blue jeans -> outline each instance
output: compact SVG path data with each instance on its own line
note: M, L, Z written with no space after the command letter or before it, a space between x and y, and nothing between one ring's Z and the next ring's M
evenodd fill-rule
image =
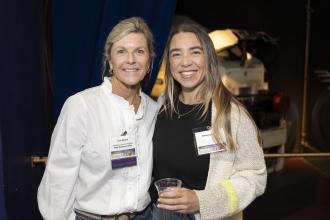
M75 220L97 220L97 219L90 217L82 215L78 213L76 213L76 217Z
M84 215L80 213L77 213L76 211L76 216L75 220L98 220L101 218L95 218Z
M166 210L158 208L155 204L150 204L146 209L141 212L140 212L131 220L195 220L195 218L193 214L183 214Z
M143 211L136 213L136 215L131 219L134 220L152 220L152 209L151 205L148 205L147 208L146 207Z

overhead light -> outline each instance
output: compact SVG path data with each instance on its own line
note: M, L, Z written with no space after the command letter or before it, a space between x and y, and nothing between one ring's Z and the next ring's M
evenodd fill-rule
M216 30L209 33L209 35L214 45L215 49L217 52L222 50L223 49L234 45L238 43L238 39L234 33L229 29L224 29L226 30Z

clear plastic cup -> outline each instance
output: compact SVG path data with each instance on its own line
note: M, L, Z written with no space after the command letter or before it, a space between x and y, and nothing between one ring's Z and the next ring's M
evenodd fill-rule
M179 189L182 185L182 181L178 179L174 178L162 178L164 179L160 179L154 182L154 184L158 192L158 194L165 191L170 187L179 187Z

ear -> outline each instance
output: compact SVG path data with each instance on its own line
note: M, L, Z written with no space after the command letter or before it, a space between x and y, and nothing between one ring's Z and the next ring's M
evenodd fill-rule
M110 60L107 61L109 65L109 71L111 72L113 68L113 66Z

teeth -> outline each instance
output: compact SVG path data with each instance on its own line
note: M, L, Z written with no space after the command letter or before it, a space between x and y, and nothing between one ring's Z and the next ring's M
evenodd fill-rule
M124 71L129 72L135 72L139 70L135 68L133 69L124 69Z
M180 73L186 73L189 72L187 73L196 72L196 70L183 70L185 71L180 71Z
M192 77L195 72L196 71L191 70L193 71L182 71L181 74L183 77L188 78Z

